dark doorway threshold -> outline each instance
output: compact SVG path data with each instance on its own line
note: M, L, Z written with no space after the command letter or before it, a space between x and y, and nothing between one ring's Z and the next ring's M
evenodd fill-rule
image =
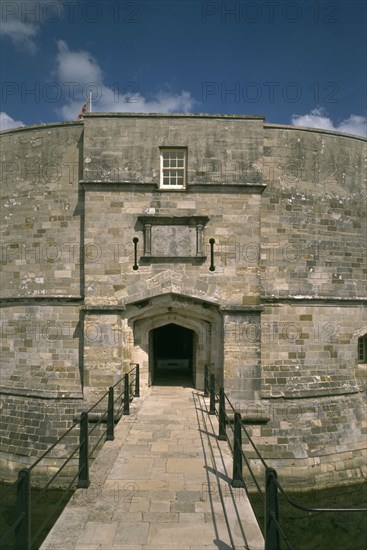
M153 380L153 385L166 386L190 387L194 388L194 386L192 378L191 373L177 373L177 371L168 371L164 373L155 374Z
M152 377L152 385L169 386L194 387L193 378L194 342L194 335L193 331L184 327L171 323L152 330L152 364L153 368Z

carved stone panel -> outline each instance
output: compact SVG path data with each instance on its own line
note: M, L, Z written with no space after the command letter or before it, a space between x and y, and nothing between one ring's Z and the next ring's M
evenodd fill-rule
M203 229L209 218L204 216L169 217L141 216L138 220L143 224L144 230L144 251L143 260L152 262L181 260L179 261L192 261L193 259L204 262L205 258L203 254Z
M164 225L152 226L151 239L151 254L154 256L170 256L174 257L187 256L196 256L196 226Z

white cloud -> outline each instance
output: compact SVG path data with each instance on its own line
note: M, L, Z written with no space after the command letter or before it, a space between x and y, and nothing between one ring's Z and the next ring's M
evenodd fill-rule
M17 49L33 54L37 51L37 46L35 38L39 31L41 25L62 16L63 10L61 0L13 0L10 2L4 3L2 7L0 31L0 36L9 38Z
M338 124L334 124L325 109L319 107L312 110L309 114L301 115L293 114L291 118L291 123L296 126L302 126L341 132L353 134L364 137L367 137L367 117L353 114L348 118L342 121Z
M195 102L190 93L184 90L179 93L170 93L162 90L149 98L144 97L139 90L139 84L131 82L123 86L121 90L108 87L104 82L102 71L96 59L88 51L71 51L64 41L58 41L58 49L56 74L60 83L64 88L73 89L73 93L69 99L68 103L62 107L61 114L65 120L75 119L80 112L88 94L88 90L92 90L93 104L93 110L101 112L141 112L145 113L152 112L168 113L173 112L190 112Z
M6 113L4 112L0 112L0 130L6 130L19 127L24 126L24 123L21 121L17 121L15 120Z
M338 127L338 131L344 132L346 133L355 134L360 136L367 137L367 117L358 115L352 115L347 119L343 120Z
M0 34L3 36L9 37L13 43L17 48L30 53L35 53L36 49L36 45L34 39L33 39L38 32L38 28L34 25L30 23L26 23L15 19L11 19L11 20L3 22L0 27Z
M83 86L88 83L98 83L102 81L102 72L97 62L90 53L85 51L75 52L70 51L65 41L61 40L57 42L58 47L57 64L57 73L58 77L61 82L75 82Z

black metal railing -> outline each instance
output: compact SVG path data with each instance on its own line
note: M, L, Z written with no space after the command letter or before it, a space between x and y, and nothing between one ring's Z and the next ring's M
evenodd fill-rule
M121 416L130 414L130 403L134 397L140 397L140 380L138 364L130 364L134 367L117 382L90 408L82 413L72 424L30 467L20 470L17 480L4 491L2 495L3 500L12 491L16 491L16 518L0 539L0 549L12 537L14 541L13 549L18 550L29 550L33 547L38 547L36 543L59 511L62 506L68 501L73 492L72 488L86 488L90 486L89 466L94 453L102 440L109 441L114 440L114 428ZM32 500L32 492L31 488L32 474L38 466L48 458L56 447L79 427L78 443L63 461L61 465L48 481L42 489L37 492L36 498ZM46 494L50 487L73 459L78 461L77 471L62 492L61 496L38 528L36 532L32 532L32 512ZM94 427L90 427L90 416L107 397L107 404L102 413L94 419ZM103 423L107 425L91 448L89 449L92 434Z
M257 448L242 420L241 414L237 411L224 391L223 385L219 384L214 374L206 364L204 374L204 397L209 397L209 414L217 415L219 424L218 439L227 441L232 452L233 458L232 486L246 488L243 472L246 466L256 489L264 505L264 523L258 522L265 540L265 550L280 550L282 541L288 550L294 550L280 522L278 496L280 492L291 506L305 512L335 513L356 512L367 512L367 508L316 508L304 506L291 499L279 482L276 470L268 465ZM257 458L265 468L265 479L259 481L243 448L242 441L243 431ZM227 434L228 425L232 432L232 441ZM226 404L227 402L231 412L231 417L227 412ZM264 489L260 488L263 483Z

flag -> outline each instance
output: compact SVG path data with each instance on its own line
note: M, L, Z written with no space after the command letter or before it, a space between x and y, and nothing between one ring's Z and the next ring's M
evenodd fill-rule
M83 106L81 110L81 111L77 117L77 120L79 120L83 119L83 115L87 112L87 108L88 100Z

